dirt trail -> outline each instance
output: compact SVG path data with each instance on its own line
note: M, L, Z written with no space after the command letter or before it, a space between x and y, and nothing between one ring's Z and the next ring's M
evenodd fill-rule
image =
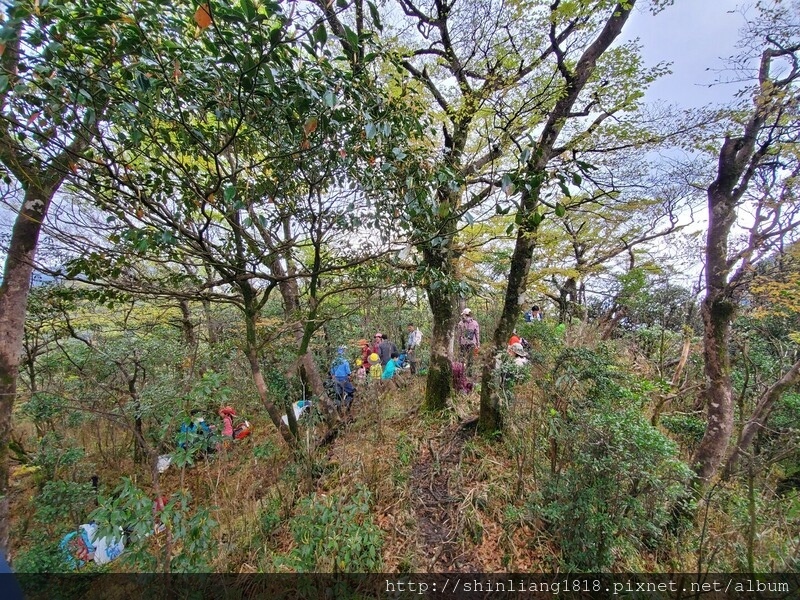
M459 542L462 526L459 509L464 498L451 482L451 476L460 461L464 442L474 434L474 428L454 426L436 438L429 438L427 447L421 449L419 458L411 469L411 495L413 499L417 521L419 555L425 562L419 566L430 572L452 571L469 572L483 572L482 564L474 557L462 552Z

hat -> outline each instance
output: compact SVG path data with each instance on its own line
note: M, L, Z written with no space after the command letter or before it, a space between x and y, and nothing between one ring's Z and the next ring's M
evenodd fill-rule
M380 363L380 358L378 354L373 352L369 355L368 360L370 365L375 365Z
M471 315L471 309L467 308L466 308L462 310L461 315Z
M382 339L383 335L383 334L379 332L378 332L373 336L376 337L381 337Z
M344 354L346 349L346 347L344 346L339 346L337 349L337 353L340 354Z
M356 366L360 367L361 365L362 367L363 362L361 358L357 358L355 362Z
M517 343L512 344L508 347L512 352L518 356L527 357L528 353L524 349L521 343L517 342Z
M357 341L356 344L360 346L364 346L369 344L368 340L362 338Z
M228 415L229 416L236 416L236 413L233 407L229 406L223 406L219 411L219 415L224 417L224 416Z

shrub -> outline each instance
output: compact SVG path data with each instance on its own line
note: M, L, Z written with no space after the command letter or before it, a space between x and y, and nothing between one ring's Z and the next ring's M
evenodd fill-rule
M362 486L349 500L336 496L327 497L320 495L304 499L300 504L300 512L290 521L290 530L297 546L285 560L279 561L300 572L380 572L382 565L381 555L382 533L370 513L370 492Z
M550 439L550 468L531 507L549 524L560 544L565 569L577 571L606 571L613 565L616 557L659 542L675 502L685 490L691 475L689 468L677 459L677 445L647 422L640 409L649 386L628 375L613 363L613 353L601 346L598 351L575 348L564 351L557 361L553 373L555 407L545 417Z

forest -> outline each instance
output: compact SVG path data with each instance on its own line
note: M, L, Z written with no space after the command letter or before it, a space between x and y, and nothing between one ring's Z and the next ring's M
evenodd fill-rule
M715 105L685 108L643 100L648 86L669 73L669 64L645 64L640 41L623 36L633 14L658 22L673 0L174 0L5 0L0 20L0 259L0 549L17 573L798 573L800 551L800 1L760 0L746 7L738 48L721 77L739 89Z

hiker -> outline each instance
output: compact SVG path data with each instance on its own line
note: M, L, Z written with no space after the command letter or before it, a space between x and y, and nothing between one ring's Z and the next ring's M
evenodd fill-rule
M524 316L526 322L530 322L539 321L543 320L543 317L540 311L540 309L537 305L533 305L530 310L525 313Z
M374 337L372 345L370 347L370 354L375 353L379 354L380 345L383 341L383 333L377 332Z
M222 434L223 438L229 438L235 440L240 440L250 435L251 430L250 423L246 420L234 426L233 421L237 414L232 406L226 406L219 410L219 414L223 421L223 427Z
M340 408L344 403L345 407L349 409L353 399L354 388L350 380L351 370L349 362L345 356L345 346L340 346L337 350L337 355L332 365L330 372L334 379L335 387L336 403Z
M510 347L511 346L516 343L521 343L522 338L518 335L516 330L514 330L511 337L510 337L507 345Z
M361 353L361 358L362 364L367 364L368 360L369 354L371 354L372 350L369 343L366 339L362 338L357 341L357 345L359 346Z
M191 411L191 421L187 423L185 422L181 425L178 437L178 445L183 449L190 447L199 448L200 452L206 452L213 451L215 448L211 442L212 432L211 428L203 417L200 410L195 409Z
M380 358L381 366L385 368L390 359L396 354L399 356L398 350L395 344L391 342L388 335L382 333L382 341L378 349L378 354Z
M360 387L365 383L367 373L363 362L361 358L357 358L355 363L356 367L355 374L356 385Z
M124 535L122 527L118 527L119 536L97 538L97 526L93 521L79 526L76 531L72 531L63 537L59 545L64 557L65 561L70 568L75 569L82 567L86 562L93 561L100 566L117 558L124 550Z
M418 359L417 352L422 340L422 332L412 323L407 324L408 336L406 346L406 359L410 366L411 374L414 375L417 373L418 363Z
M233 438L233 418L236 414L235 410L230 406L225 406L219 410L219 414L223 421L222 437Z
M399 353L395 351L391 355L390 360L388 360L382 371L381 379L384 380L392 379L396 373L398 365Z
M370 365L369 372L369 379L372 381L378 381L381 379L383 370L381 364L379 355L373 351L368 358L368 364Z
M495 363L494 376L499 388L508 394L507 399L509 401L514 397L510 395L515 383L522 378L529 364L528 354L523 348L521 343L516 343L509 346L506 351L498 353Z
M530 355L526 352L521 342L516 342L516 343L509 345L507 352L512 359L513 364L518 367L523 367L528 366L529 362L528 356Z
M471 376L473 360L474 356L480 347L480 330L479 323L473 318L471 309L465 308L461 313L461 320L458 324L456 330L459 347L459 362L463 362L467 376Z

